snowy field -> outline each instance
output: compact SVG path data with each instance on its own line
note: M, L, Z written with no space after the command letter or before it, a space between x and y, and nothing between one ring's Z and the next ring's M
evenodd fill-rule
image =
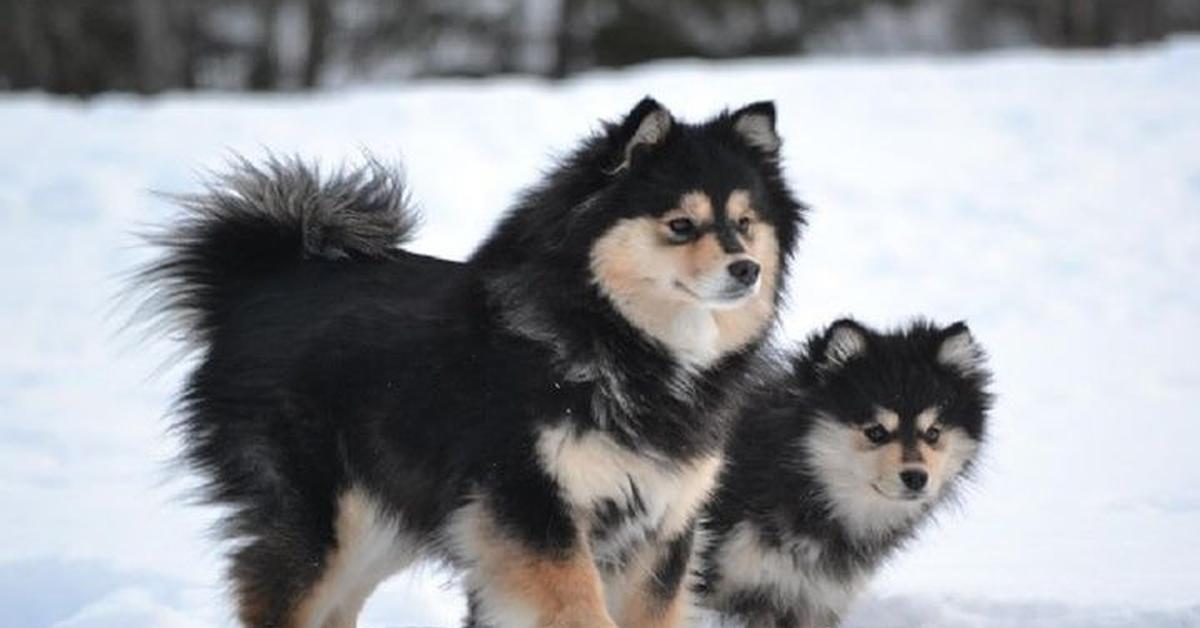
M765 97L777 100L789 178L814 208L794 276L785 331L795 337L846 312L883 325L922 312L945 322L965 318L992 355L999 397L986 464L961 509L948 513L883 574L846 626L853 628L1171 628L1200 626L1200 276L1200 39L1112 54L1012 53L966 59L767 61L731 64L669 63L618 73L596 73L557 86L526 80L421 83L310 96L181 95L150 99L114 95L83 103L37 96L0 96L0 626L10 628L218 627L230 624L219 581L220 553L204 534L215 513L183 504L188 482L166 464L176 448L161 414L183 370L157 368L179 347L116 333L127 312L114 305L123 272L145 257L130 231L171 216L173 207L149 191L193 192L204 169L219 168L231 151L259 157L268 148L336 162L358 159L363 149L404 163L427 222L415 249L462 259L521 188L599 118L620 115L643 94L653 94L685 119ZM371 600L366 626L455 626L464 606L446 573L426 571L394 578Z

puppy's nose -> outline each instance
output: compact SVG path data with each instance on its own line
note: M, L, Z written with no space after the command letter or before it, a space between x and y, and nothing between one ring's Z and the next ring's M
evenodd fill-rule
M731 263L728 267L728 272L737 280L744 285L749 286L754 284L758 277L760 270L760 265L751 260L743 259Z
M909 489L913 491L918 491L924 488L928 481L928 475L925 471L919 470L906 470L899 473L900 477L904 485Z

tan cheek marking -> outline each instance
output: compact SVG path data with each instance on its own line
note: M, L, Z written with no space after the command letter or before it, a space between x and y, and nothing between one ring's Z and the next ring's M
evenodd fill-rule
M714 316L719 332L718 346L722 354L738 350L757 337L763 332L774 316L776 289L779 279L779 247L774 228L766 224L757 225L756 234L748 248L748 253L761 267L761 284L756 294L737 308L729 310L715 310Z
M648 217L621 220L607 231L593 246L591 254L591 268L595 279L608 294L617 297L628 297L654 283L666 265L677 265L679 260L672 260L669 249L660 245L656 222Z
M537 616L539 626L595 626L599 628L615 628L605 608L600 576L581 537L574 552L560 558L540 556L531 552L516 542L497 532L493 524L480 515L472 522L479 555L475 557L476 565L484 580L492 585L501 595L511 597L516 602L533 608Z
M616 224L593 245L590 262L594 281L626 320L650 337L666 342L670 339L675 319L690 298L671 283L675 277L682 277L687 265L686 247L662 245L655 220L645 218L623 220Z

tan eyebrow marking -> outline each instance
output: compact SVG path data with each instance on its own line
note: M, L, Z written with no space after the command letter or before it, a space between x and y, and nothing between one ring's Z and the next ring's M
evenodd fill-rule
M929 407L916 416L916 427L919 432L924 432L937 422L940 417L940 409L936 407Z
M668 219L686 216L691 218L699 224L711 223L714 215L711 199L708 195L700 191L691 191L683 194L680 198L678 207L666 213L663 217Z
M742 189L735 189L729 196L726 202L726 214L731 222L735 222L743 217L747 217L754 220L757 216L751 202L751 197L749 191Z
M876 408L875 420L886 429L890 432L894 431L899 427L900 418L898 414L894 411L883 408Z

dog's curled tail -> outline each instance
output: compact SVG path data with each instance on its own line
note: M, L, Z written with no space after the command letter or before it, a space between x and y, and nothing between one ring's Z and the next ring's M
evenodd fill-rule
M240 289L306 260L381 259L394 254L398 246L412 238L420 218L409 205L401 174L370 158L361 168L343 168L324 176L316 165L293 158L270 157L261 165L236 157L229 172L215 176L203 193L173 197L187 210L180 220L145 236L148 241L162 253L137 273L136 282L147 289L145 305L141 310L194 343L204 341L219 323L222 312L233 303Z

